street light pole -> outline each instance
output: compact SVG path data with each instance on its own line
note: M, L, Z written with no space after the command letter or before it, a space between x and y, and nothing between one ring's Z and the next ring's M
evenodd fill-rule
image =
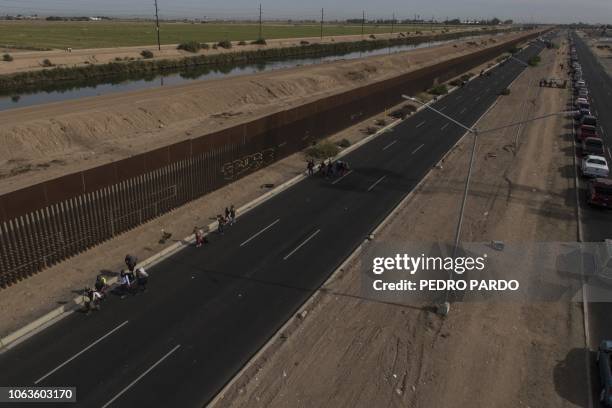
M458 218L455 233L452 257L455 258L458 250L461 236L463 220L469 191L469 187L474 163L478 136L487 132L491 132L543 119L554 116L565 115L574 115L576 111L563 111L543 115L527 120L511 123L500 127L483 130L479 130L475 126L469 127L434 108L428 103L423 102L416 98L405 95L402 95L402 98L418 103L438 114L455 124L466 130L466 132L473 134L473 141L468 170L465 182L464 190ZM449 297L449 291L445 291L445 301L441 306L440 310L443 315L448 314L450 308ZM452 279L452 271L449 271L449 279Z

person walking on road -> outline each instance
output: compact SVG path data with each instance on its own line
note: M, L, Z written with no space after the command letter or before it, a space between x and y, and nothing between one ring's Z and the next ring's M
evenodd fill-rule
M138 288L144 292L145 290L146 292L146 286L148 282L149 275L148 274L143 267L141 267L136 270L136 276L138 287Z
M125 258L125 263L130 271L131 272L133 272L135 267L137 263L137 259L135 256L128 254Z
M204 235L203 230L197 227L197 226L195 227L194 228L194 233L196 241L196 248L202 247Z
M307 163L307 172L309 176L312 176L314 173L314 166L315 168L314 160L310 159L309 159Z
M233 203L230 207L229 212L229 219L230 225L234 225L236 220L236 211L234 206Z
M217 215L218 227L218 233L220 234L224 234L224 228L226 220L222 214L218 214L220 215Z

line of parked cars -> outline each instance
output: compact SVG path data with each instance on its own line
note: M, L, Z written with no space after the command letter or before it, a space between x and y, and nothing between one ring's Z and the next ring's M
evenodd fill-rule
M608 208L612 208L612 180L608 179L609 173L609 168L606 156L606 146L597 129L597 118L591 110L589 91L583 76L582 70L574 44L570 42L570 64L573 83L576 134L582 157L580 169L582 176L592 179L587 182L587 201L590 205Z

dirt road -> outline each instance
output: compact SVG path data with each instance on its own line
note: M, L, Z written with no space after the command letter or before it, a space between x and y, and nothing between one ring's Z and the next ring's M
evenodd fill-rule
M294 331L282 335L234 384L216 406L249 407L371 406L450 407L565 407L584 406L587 392L584 377L582 312L579 304L563 302L488 302L454 303L448 317L441 318L431 312L431 305L415 302L405 306L362 298L359 263L355 262L334 276L318 294L318 300L296 324ZM508 242L576 241L576 227L573 189L571 138L566 135L566 118L558 117L551 120L535 122L523 128L511 128L480 136L464 225L463 242L500 240ZM452 241L472 140L467 136L450 154L373 240L379 243ZM558 64L564 60L562 50L544 50L541 66L526 71L513 85L509 96L501 97L496 105L479 123L479 129L489 129L518 120L564 109L567 90L540 88L536 85L542 77L563 77ZM525 264L533 263L535 259L525 253Z

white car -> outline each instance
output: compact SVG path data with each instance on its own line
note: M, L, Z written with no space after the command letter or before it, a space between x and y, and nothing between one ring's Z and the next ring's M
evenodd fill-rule
M609 170L606 159L601 156L592 155L588 155L583 158L581 165L581 171L583 176L588 177L600 177L607 178L609 174Z

